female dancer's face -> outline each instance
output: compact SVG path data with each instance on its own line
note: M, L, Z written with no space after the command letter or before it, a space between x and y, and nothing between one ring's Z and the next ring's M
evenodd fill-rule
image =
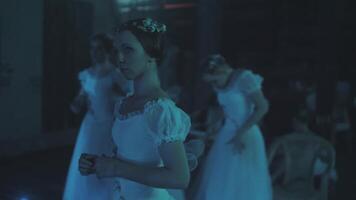
M90 44L90 53L93 64L104 63L108 56L106 51L102 43L98 40L92 40Z
M220 86L224 85L229 75L229 71L232 69L226 64L217 65L214 63L209 63L208 69L209 68L208 72L203 75L203 80L215 86Z
M137 38L129 31L125 31L118 33L118 36L116 37L115 44L118 50L118 57L117 55L118 62L118 66L121 72L128 80L132 80L139 76L147 70L147 64L149 59L149 55L147 55L143 47Z

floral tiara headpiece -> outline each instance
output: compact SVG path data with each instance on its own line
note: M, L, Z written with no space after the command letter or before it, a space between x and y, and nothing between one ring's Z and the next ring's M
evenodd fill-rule
M159 33L166 32L166 25L154 20L150 18L146 18L140 21L135 21L131 22L131 25L145 32L154 33Z

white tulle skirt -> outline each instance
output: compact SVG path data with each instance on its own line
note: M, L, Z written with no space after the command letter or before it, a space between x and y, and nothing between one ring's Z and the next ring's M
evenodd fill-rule
M272 200L272 189L266 156L264 141L260 129L256 126L252 127L247 134L243 137L243 141L246 147L242 153L233 154L232 146L226 144L231 138L237 129L234 123L227 119L224 125L218 134L216 139L208 154L205 162L200 164L203 164L201 173L197 176L197 182L194 184L196 189L189 195L191 200L215 200L219 199L228 200Z
M78 164L81 153L87 153L100 155L104 154L111 155L114 147L111 137L111 132L113 120L109 116L108 120L102 120L100 121L96 120L92 114L88 113L84 118L79 132L69 168L65 187L63 197L64 200L92 200L111 199L112 194L113 180L109 179L98 180L95 175L85 176L81 175L78 169Z

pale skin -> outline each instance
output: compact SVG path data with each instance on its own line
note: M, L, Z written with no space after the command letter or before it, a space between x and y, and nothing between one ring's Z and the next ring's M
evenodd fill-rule
M142 165L128 162L115 157L111 157L83 154L79 161L79 170L82 175L89 175L95 173L98 178L110 178L119 177L147 185L153 187L179 189L186 189L190 180L190 174L184 147L181 141L167 143L163 143L157 148L164 165L163 167L155 167ZM119 32L116 38L116 45L119 51L118 59L119 63L119 67L124 76L128 79L134 81L134 88L135 94L124 101L120 110L121 114L129 113L137 110L141 110L146 102L154 99L167 98L167 96L161 88L159 79L157 73L157 65L156 60L148 55L136 37L129 31Z
M246 97L252 101L255 106L255 108L253 112L245 122L240 126L235 135L227 144L233 146L233 153L240 153L244 150L245 146L242 140L245 134L248 134L248 130L254 126L258 124L268 111L269 107L268 101L261 90L258 90L250 94ZM220 63L218 67L215 62L210 62L208 67L212 69L209 73L204 74L203 79L214 86L220 88L226 87L230 83L231 79L238 77L243 71L239 69L235 71L230 65L225 62ZM236 77L231 77L235 75Z

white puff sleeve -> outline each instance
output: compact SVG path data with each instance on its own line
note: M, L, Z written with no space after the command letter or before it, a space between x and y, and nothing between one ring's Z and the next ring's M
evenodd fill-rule
M243 72L242 73L238 79L237 81L238 87L241 91L247 94L250 94L257 91L262 89L263 77L257 74L256 74L249 70L247 70Z
M145 106L145 111L144 116L153 138L156 145L160 145L164 143L179 141L183 142L186 138L190 130L191 124L190 118L184 111L177 107L173 101L168 99L161 99L150 103Z
M79 80L84 91L88 93L88 94L95 95L95 90L96 80L89 74L88 70L82 70L78 75L78 80Z
M87 70L83 70L79 72L78 75L78 79L81 83L85 82L86 78L87 78L88 74Z

